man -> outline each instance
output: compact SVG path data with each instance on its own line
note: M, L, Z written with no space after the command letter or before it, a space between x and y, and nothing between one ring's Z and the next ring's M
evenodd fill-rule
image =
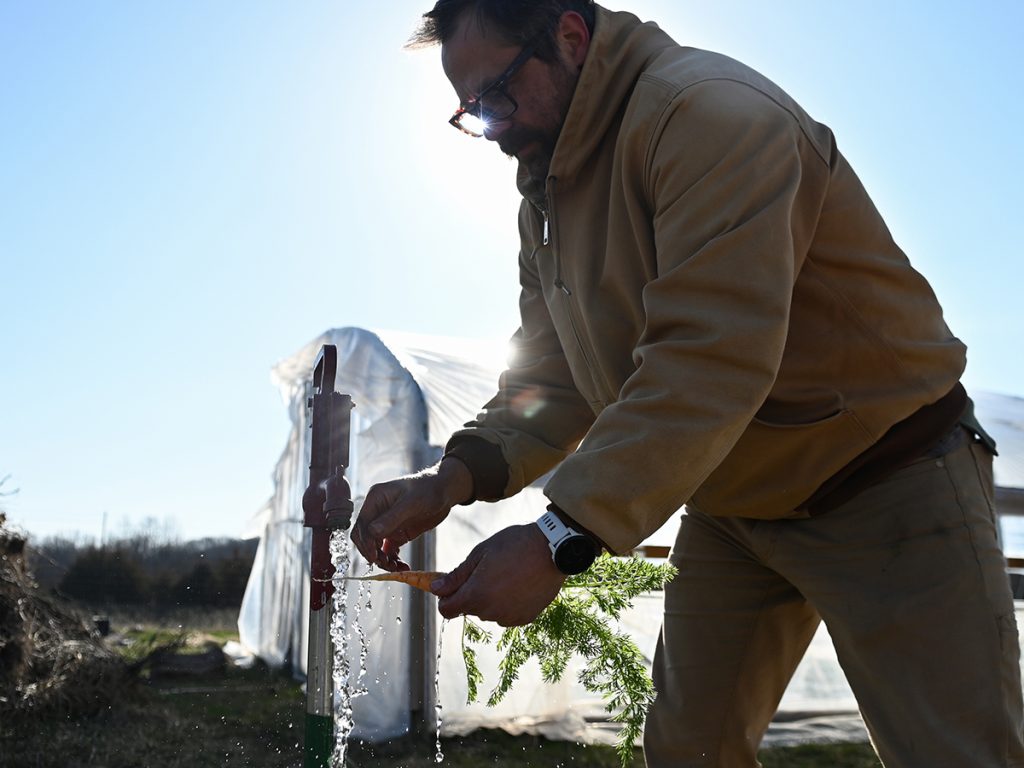
M991 501L991 448L959 383L966 349L948 330L931 289L899 249L829 132L768 79L729 58L679 46L655 26L580 0L440 0L427 16L417 41L441 44L443 67L461 103L452 125L490 140L519 161L521 326L498 393L475 421L453 436L436 468L370 489L352 536L362 555L390 570L404 568L398 548L443 521L454 504L507 497L557 465L544 490L552 504L535 525L512 526L481 543L458 568L435 584L442 615L474 614L507 625L528 623L554 598L567 574L585 569L600 548L626 554L687 503L671 558L680 574L666 590L664 622L653 671L658 697L648 717L644 747L648 766L755 766L758 744L820 620L825 619L881 759L889 766L1024 766L1017 629Z

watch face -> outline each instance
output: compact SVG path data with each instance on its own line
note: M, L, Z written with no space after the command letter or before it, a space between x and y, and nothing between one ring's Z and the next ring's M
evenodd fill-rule
M594 544L588 537L581 535L575 535L568 538L558 545L554 555L554 561L557 568L564 574L571 575L582 573L592 564L596 557Z

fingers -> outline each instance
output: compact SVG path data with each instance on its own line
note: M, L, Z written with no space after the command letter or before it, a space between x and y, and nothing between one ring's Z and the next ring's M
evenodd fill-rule
M431 476L414 476L372 486L367 494L351 534L352 541L362 556L368 561L390 571L407 570L408 566L399 558L399 548L440 523L447 515L450 508L445 502Z
M477 616L486 620L486 616L480 615L480 610L473 607L477 601L474 600L470 589L463 592L456 592L450 597L443 597L437 601L437 612L446 618L454 618L468 613ZM433 584L429 588L433 590Z
M536 607L532 605L522 606L516 604L517 600L499 600L495 592L495 576L494 572L484 573L488 568L478 568L486 552L478 547L455 570L431 583L431 591L439 598L438 611L447 620L464 615L472 615L486 621L493 621L504 627L528 625L551 598ZM504 591L498 588L499 595Z
M410 570L410 566L400 559L399 552L400 544L392 539L385 539L379 552L380 558L378 562L381 567L389 571L403 571Z
M483 556L483 549L477 545L462 564L452 571L431 584L431 589L439 598L438 609L442 616L449 619L469 613L485 618L480 612L480 600L472 578Z
M408 542L404 536L397 539L384 539L378 547L372 547L372 555L366 557L367 561L389 571L396 571L409 570L409 565L400 558L400 545Z
M396 570L398 548L409 541L411 537L402 529L407 514L402 512L410 506L401 502L404 494L399 480L373 486L367 494L351 534L352 541L365 559L388 570Z
M535 525L510 526L476 546L464 563L432 584L431 589L439 598L438 610L445 619L467 614L507 627L529 624L555 597L566 578L552 563L546 540Z
M450 572L431 583L431 591L440 598L447 598L451 596L458 590L463 587L475 569L480 559L478 549L474 549L463 563Z
M362 556L370 563L380 564L383 558L382 546L383 542L375 541L370 535L368 529L370 523L375 520L388 505L387 495L383 491L380 486L373 486L367 494L361 507L360 512L352 528L350 535L352 541Z

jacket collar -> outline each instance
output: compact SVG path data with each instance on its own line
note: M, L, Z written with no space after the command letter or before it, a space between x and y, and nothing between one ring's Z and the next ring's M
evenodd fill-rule
M625 104L641 74L658 54L677 44L653 22L641 22L635 15L625 12L616 12L597 6L594 33L567 116L557 143L549 171L549 177L556 176L560 183L570 183L604 139L609 130L620 118Z

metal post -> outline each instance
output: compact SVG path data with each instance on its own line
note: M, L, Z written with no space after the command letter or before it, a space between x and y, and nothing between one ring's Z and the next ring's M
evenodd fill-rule
M350 413L353 406L350 396L334 392L337 367L337 347L324 344L317 359L313 374L313 394L309 399L311 438L309 481L303 497L304 526L311 529L312 546L310 572L304 768L330 768L334 742L332 656L330 644L334 568L330 555L331 530L346 529L350 526L353 508L349 486L343 474L349 462Z
M432 734L436 726L436 715L433 683L436 671L436 643L437 621L436 598L427 592L414 591L410 596L409 670L411 726L411 733L423 735ZM435 531L429 531L411 543L410 564L414 569L429 571L435 569Z

